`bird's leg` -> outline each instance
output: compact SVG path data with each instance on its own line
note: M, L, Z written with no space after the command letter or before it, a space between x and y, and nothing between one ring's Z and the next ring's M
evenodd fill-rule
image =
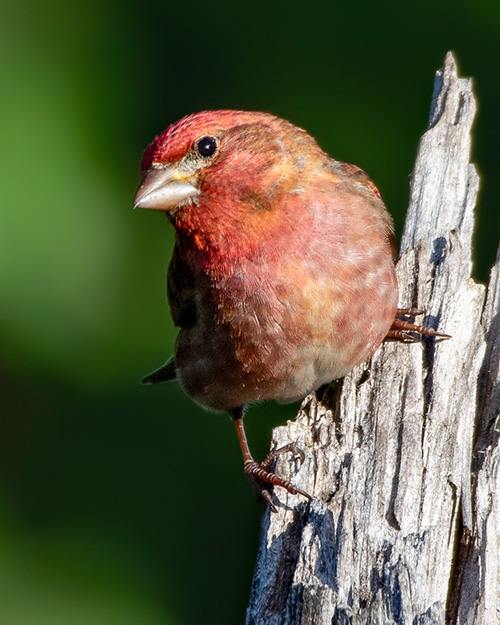
M430 327L414 324L398 317L403 316L413 316L423 314L424 311L414 308L397 309L395 318L384 340L389 341L416 342L421 338L414 335L417 334L439 338L447 339L451 338L450 336L439 332Z
M254 460L249 448L243 422L243 409L239 407L230 411L232 417L236 426L244 463L244 470L247 475L252 481L265 499L269 504L272 511L276 512L277 510L272 500L272 486L281 486L293 495L300 494L309 499L313 499L310 495L304 491L296 487L289 481L281 478L271 471L270 467L277 455L288 452L297 454L303 463L304 457L304 452L297 447L293 442L277 450L272 451L268 454L263 462L259 463Z

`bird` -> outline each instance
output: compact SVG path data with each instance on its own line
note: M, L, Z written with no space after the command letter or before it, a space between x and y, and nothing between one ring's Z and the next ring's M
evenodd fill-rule
M245 435L244 416L248 406L271 399L284 404L301 399L322 386L345 376L357 365L369 360L384 340L414 341L420 335L447 337L432 328L416 325L406 317L422 313L415 308L398 309L398 287L394 264L396 249L392 219L375 184L360 167L331 158L309 133L285 120L264 112L217 110L190 114L171 125L147 146L141 162L141 178L133 207L163 211L177 233L167 278L168 299L174 324L179 328L173 357L142 381L146 384L175 380L196 403L211 410L229 412L236 426L245 472L275 512L273 497L275 485L310 499L311 495L275 473L271 467L277 454L289 452L304 460L304 453L293 443L271 453L260 463L254 460Z

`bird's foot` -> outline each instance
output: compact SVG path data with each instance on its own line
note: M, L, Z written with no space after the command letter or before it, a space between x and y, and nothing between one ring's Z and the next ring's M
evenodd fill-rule
M268 503L273 513L278 511L272 499L273 486L279 486L287 490L290 494L294 495L299 494L311 500L313 497L301 489L293 485L290 481L280 477L271 470L271 466L276 458L284 453L291 453L299 457L301 465L304 462L305 456L303 451L294 443L290 443L276 450L270 451L261 463L251 460L245 461L244 466L245 472Z
M424 314L424 311L414 308L408 308L404 309L398 309L396 315L397 315L392 324L385 339L387 341L398 341L410 343L419 341L422 335L432 337L447 339L452 338L449 335L438 332L431 327L415 324L400 318L400 316L409 316L413 317L417 315Z

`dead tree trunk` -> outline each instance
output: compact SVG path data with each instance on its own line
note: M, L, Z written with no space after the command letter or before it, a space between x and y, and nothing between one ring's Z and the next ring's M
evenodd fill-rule
M500 423L500 251L487 289L471 280L471 247L478 176L470 161L470 132L476 107L470 79L458 79L454 57L448 53L443 70L437 73L428 130L421 139L411 185L411 197L397 270L400 287L400 307L418 306L426 310L425 323L452 335L451 341L426 340L418 344L386 343L378 351L370 363L359 366L336 387L307 397L295 421L274 430L273 448L297 441L307 456L302 466L282 457L277 470L316 498L310 503L277 489L282 504L277 514L266 511L247 619L247 625L408 624L414 625L455 623L492 625L500 622L500 501L499 440Z

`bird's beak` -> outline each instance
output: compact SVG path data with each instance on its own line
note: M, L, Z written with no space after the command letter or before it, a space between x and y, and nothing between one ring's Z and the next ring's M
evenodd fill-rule
M175 166L169 166L161 169L151 168L144 173L142 181L136 193L134 204L134 208L138 207L142 208L168 211L176 207L181 202L185 200L198 195L199 191L190 180L193 181L192 177L188 178L177 170Z

